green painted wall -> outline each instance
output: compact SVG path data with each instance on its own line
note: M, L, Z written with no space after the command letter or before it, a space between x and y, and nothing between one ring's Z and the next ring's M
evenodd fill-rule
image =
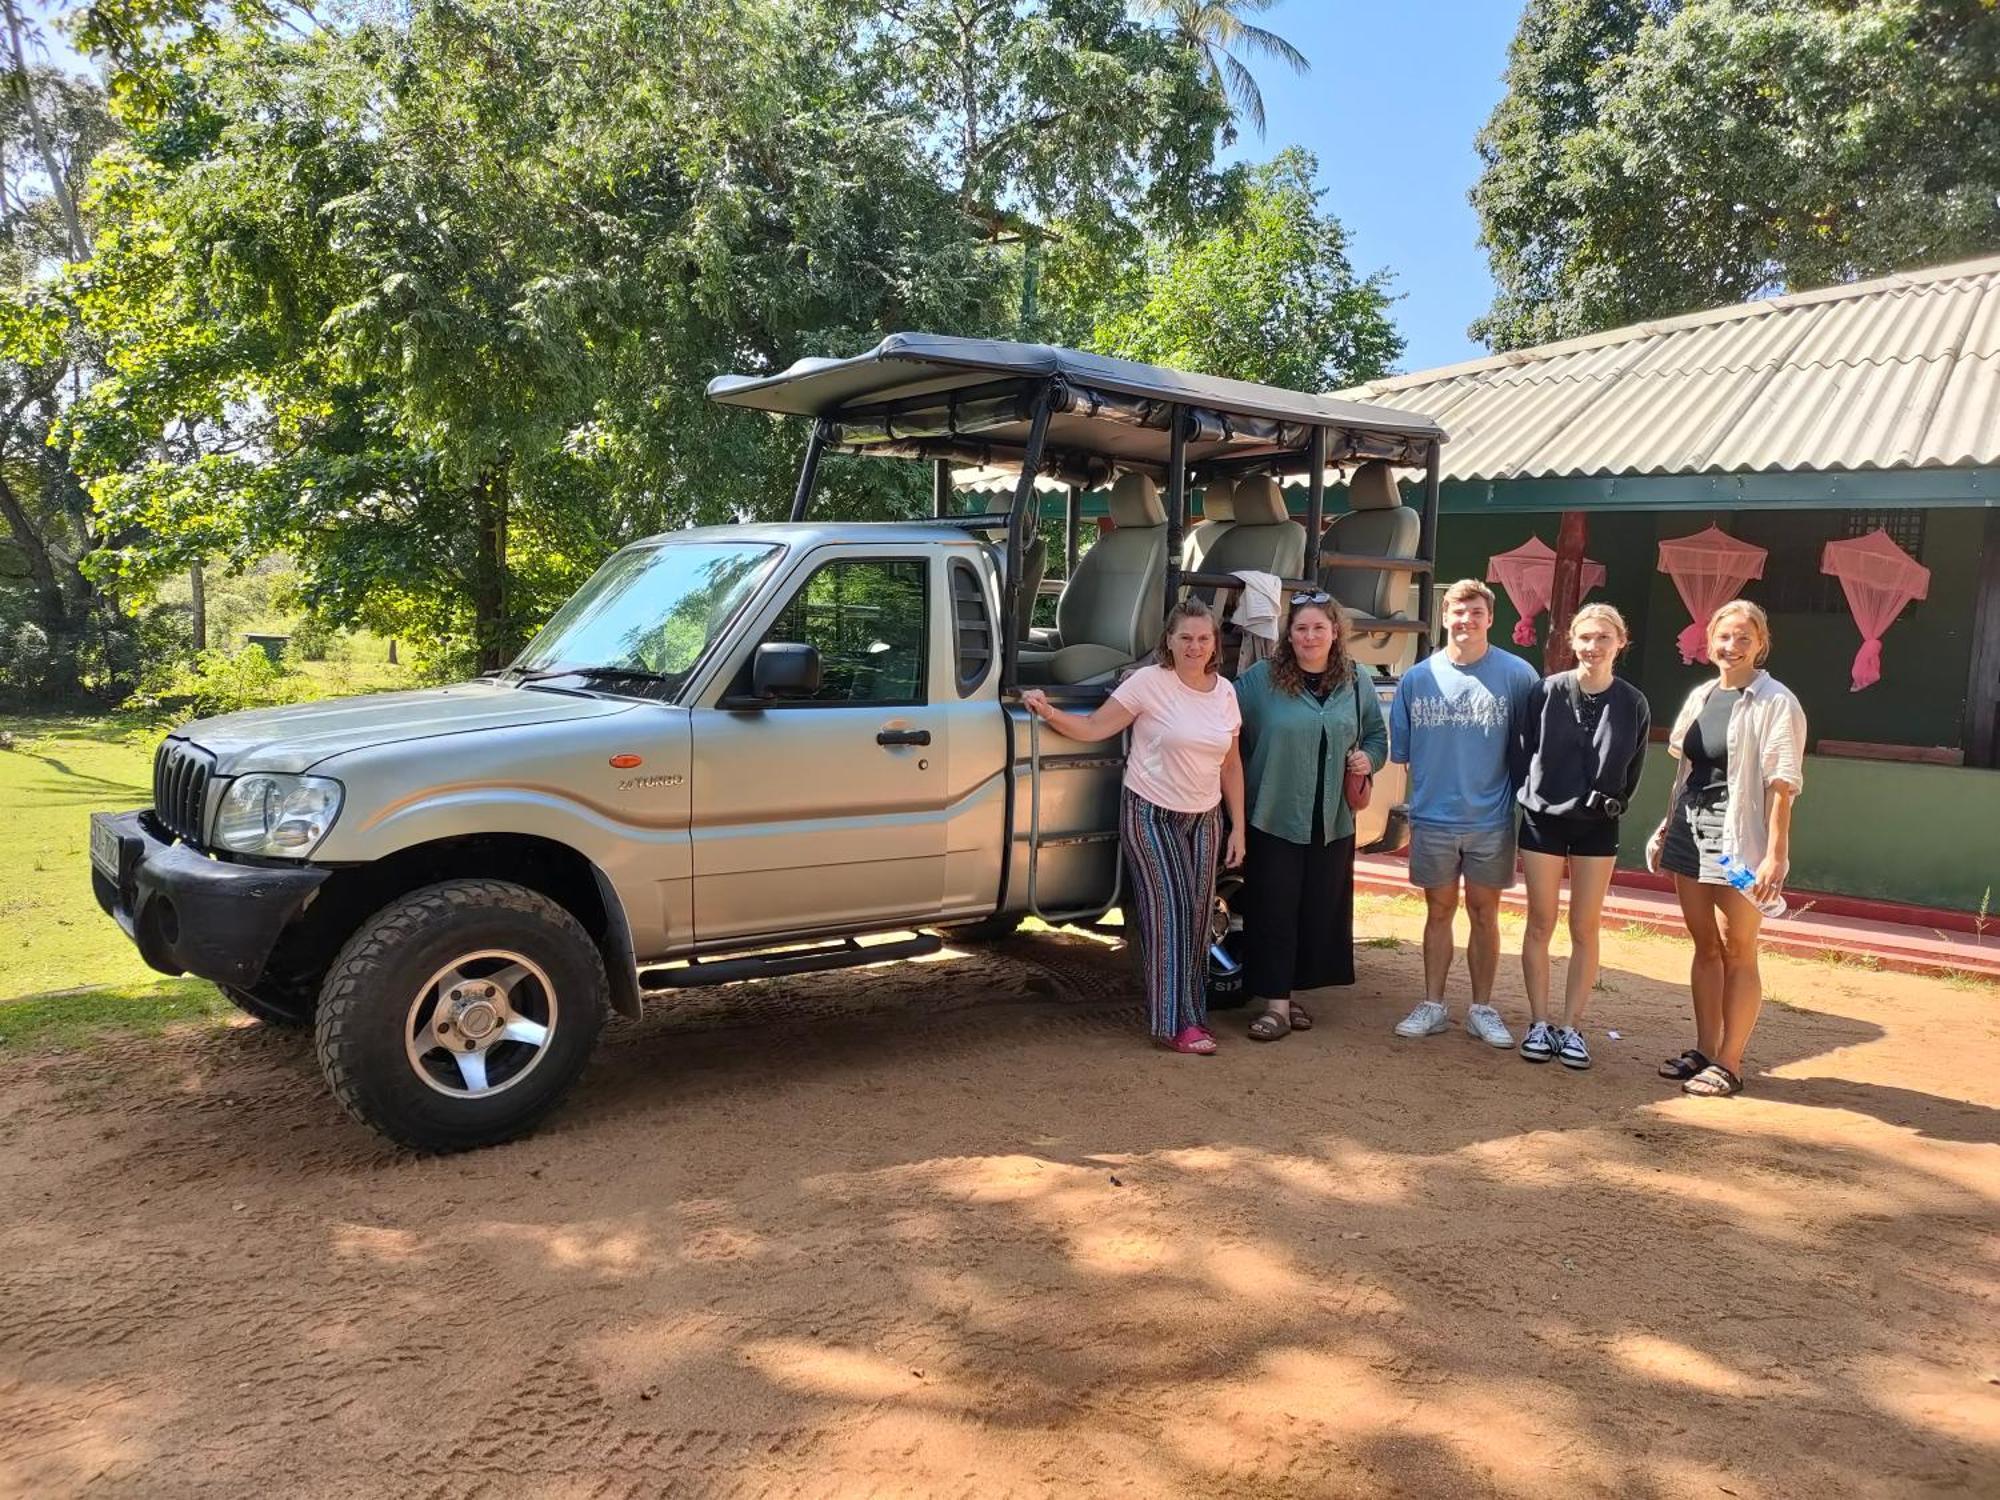
M1774 652L1769 668L1799 696L1806 709L1814 742L1822 738L1959 749L1965 739L1965 696L1985 513L1976 509L1934 509L1927 513L1921 561L1933 571L1929 596L1892 625L1884 640L1884 676L1873 688L1851 692L1849 670L1861 636L1844 609L1839 613L1772 613ZM1686 693L1713 670L1682 664L1675 639L1689 619L1670 578L1657 571L1657 542L1703 528L1710 518L1669 512L1599 513L1591 514L1588 555L1607 565L1607 585L1588 597L1616 604L1632 627L1633 641L1619 669L1646 690L1657 720L1668 720ZM1506 513L1450 516L1440 523L1440 581L1485 574L1488 559L1535 535L1553 546L1557 517ZM1721 518L1726 529L1766 539L1792 519L1781 512L1746 512ZM1507 646L1517 616L1502 595L1494 640ZM1762 580L1747 584L1743 594L1761 602L1769 593ZM1540 648L1518 652L1540 665Z
M1795 824L1793 880L1800 888L1977 911L1989 887L2000 910L2000 772L1813 756ZM1813 736L1914 745L1961 745L1974 599L1985 518L1979 510L1934 510L1928 515L1922 559L1933 571L1930 597L1884 636L1884 679L1863 693L1850 692L1848 669L1860 635L1846 614L1775 614L1772 670L1802 698ZM1607 565L1607 585L1589 597L1614 603L1627 618L1635 638L1619 669L1647 692L1657 724L1668 725L1685 694L1713 670L1682 665L1674 639L1688 618L1670 579L1656 571L1658 540L1700 529L1709 518L1678 513L1597 514L1591 514L1589 556ZM1518 513L1449 515L1440 523L1439 580L1484 576L1488 559L1535 534L1554 545L1557 517ZM1674 764L1662 744L1653 745L1623 864L1641 865L1643 837L1661 818ZM1517 617L1501 593L1493 640L1541 667L1541 650L1513 648L1508 638Z
M1808 756L1804 792L1794 810L1791 883L1801 889L1976 911L1991 890L1989 909L2000 912L2000 774L1983 770ZM1643 841L1663 815L1675 765L1662 745L1652 746L1636 806L1627 819L1620 864L1633 869L1643 866Z

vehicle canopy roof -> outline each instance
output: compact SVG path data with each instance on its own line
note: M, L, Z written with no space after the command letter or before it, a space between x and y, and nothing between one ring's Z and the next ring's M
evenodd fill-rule
M817 419L835 451L1019 469L1027 447L1036 402L1046 390L1050 416L1040 470L1080 483L1100 483L1118 469L1163 475L1169 463L1173 411L1182 411L1188 465L1205 469L1268 467L1307 452L1314 429L1326 429L1329 464L1377 459L1419 468L1445 433L1427 416L1244 381L1196 374L1053 346L919 333L896 333L858 357L802 359L776 375L721 375L709 383L708 395L723 404Z

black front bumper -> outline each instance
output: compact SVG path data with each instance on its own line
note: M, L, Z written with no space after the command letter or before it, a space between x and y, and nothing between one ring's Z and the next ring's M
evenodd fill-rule
M135 942L145 963L166 974L188 973L221 984L246 987L257 982L282 931L299 914L331 872L324 868L255 866L213 859L161 835L144 812L92 814L92 883L99 904ZM115 871L105 867L115 848Z

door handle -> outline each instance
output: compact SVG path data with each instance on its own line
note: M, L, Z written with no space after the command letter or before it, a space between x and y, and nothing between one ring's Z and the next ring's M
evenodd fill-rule
M921 729L909 730L882 729L875 736L877 745L890 746L928 746L932 743L930 731Z

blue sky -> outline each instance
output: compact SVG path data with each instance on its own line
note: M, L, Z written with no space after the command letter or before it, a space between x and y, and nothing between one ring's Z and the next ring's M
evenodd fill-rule
M1478 173L1473 140L1503 93L1501 76L1522 6L1512 0L1282 0L1256 21L1291 41L1313 63L1310 73L1296 76L1275 61L1246 57L1261 86L1269 121L1263 140L1248 132L1231 155L1260 160L1291 144L1305 145L1319 156L1324 208L1337 216L1350 232L1350 253L1358 273L1387 268L1395 274L1393 316L1408 345L1400 366L1410 372L1485 354L1464 330L1490 302L1492 286L1467 193Z

